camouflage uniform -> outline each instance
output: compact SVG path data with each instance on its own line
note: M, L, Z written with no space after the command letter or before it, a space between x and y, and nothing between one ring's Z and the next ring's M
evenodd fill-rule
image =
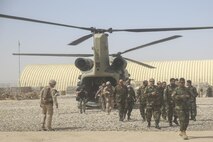
M109 86L107 85L103 90L103 94L105 98L106 102L106 110L109 115L114 105L113 104L113 97L114 93L113 88L110 84Z
M147 85L144 85L140 87L137 91L137 98L139 102L139 104L140 114L143 119L144 122L146 119L146 115L145 111L146 107L146 97L144 93L145 89ZM147 82L148 84L148 81Z
M172 98L174 99L175 105L175 109L177 113L179 119L180 125L180 132L181 130L180 136L183 136L184 139L188 139L188 135L187 137L186 132L189 122L189 100L191 96L190 92L189 91L185 86L185 79L181 78L180 80L180 84L179 87L176 88L172 94Z
M128 93L128 91L127 86L126 86L123 84L119 84L115 87L115 91L114 94L115 92L116 101L119 112L119 120L122 121L124 120L125 114L125 107L127 99Z
M172 84L168 85L167 85L166 89L164 91L164 100L166 104L166 109L168 117L169 125L172 126L172 119L174 115L174 122L177 126L178 125L177 118L177 114L175 110L175 103L173 99L172 98L172 94L175 89L175 88L179 87L175 84L170 85Z
M159 94L161 97L161 101L160 99L161 103L161 114L163 119L166 120L166 113L167 115L166 110L165 103L163 97L164 99L163 95L164 97L164 89L166 88L163 87L161 82L160 81L156 84L158 84Z
M146 116L148 124L148 127L152 126L151 125L151 121L152 115L153 115L155 122L155 128L160 129L159 125L160 119L161 110L160 112L161 104L161 96L159 95L159 91L157 86L153 85L148 85L145 89L144 93L147 97L147 101L146 105L147 103L146 110Z
M78 107L80 111L80 113L84 113L83 112L85 113L86 109L86 104L88 100L88 93L85 89L85 88L81 86L77 88L76 91L77 96L78 100L77 98L78 102Z
M40 93L40 106L42 109L43 118L42 119L42 130L49 130L49 131L53 130L51 125L52 125L53 108L53 104L57 105L56 106L57 109L58 107L57 99L56 96L56 92L58 92L54 89L52 88L55 86L56 82L53 80L50 81L50 86L47 86L42 89ZM46 128L45 126L46 124Z
M101 103L100 105L102 109L102 111L105 111L106 109L106 99L103 93L103 91L106 85L105 84L104 82L99 88L99 89L96 94L95 97L95 99L98 95L99 97L100 102L99 100L100 104Z
M130 85L127 86L128 90L128 94L127 98L126 107L125 114L127 114L127 119L130 120L131 113L134 105L134 103L136 100L136 98L134 90Z
M191 117L191 121L192 120L196 121L197 109L196 102L196 98L198 95L197 91L195 87L191 85L190 85L186 88L188 88L191 94L190 103L190 107L189 108Z

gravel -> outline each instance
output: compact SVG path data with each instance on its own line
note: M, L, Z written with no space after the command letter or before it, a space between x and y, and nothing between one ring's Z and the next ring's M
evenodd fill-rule
M86 110L86 114L79 114L77 107L77 103L74 97L70 96L59 96L58 99L59 105L59 109L54 109L53 123L52 126L57 131L178 131L180 127L176 126L170 127L167 121L161 120L160 125L162 130L158 130L154 128L154 121L152 121L152 127L147 129L147 122L143 122L138 109L134 109L132 113L132 120L128 121L120 122L118 118L118 110L113 110L109 116L104 112L99 109L90 109ZM41 123L41 109L39 106L39 100L2 100L0 103L0 131L4 132L15 131L40 131ZM202 131L204 130L209 131L213 131L213 98L197 98L197 108L198 112L197 121L190 121L189 125L188 130L198 131Z

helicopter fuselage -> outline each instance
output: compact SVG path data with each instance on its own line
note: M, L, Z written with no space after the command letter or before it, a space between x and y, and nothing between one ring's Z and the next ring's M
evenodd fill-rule
M94 44L93 48L94 56L93 67L90 69L86 71L82 71L82 75L81 76L79 85L85 85L87 91L88 91L90 100L94 100L95 96L96 93L99 88L99 87L103 82L110 81L113 86L115 86L120 78L122 71L116 70L115 70L111 67L109 58L108 39L108 35L104 33L96 33L98 34L94 34ZM88 61L90 60L88 59L84 59Z

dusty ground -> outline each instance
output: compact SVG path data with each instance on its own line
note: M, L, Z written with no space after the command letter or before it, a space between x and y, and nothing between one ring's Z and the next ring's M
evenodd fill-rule
M113 110L110 116L98 109L87 110L86 114L78 114L77 103L73 97L69 96L60 96L58 100L59 104L59 110L55 109L53 120L53 127L58 131L178 131L179 129L177 126L169 127L168 122L162 120L159 125L163 128L160 130L156 130L153 126L149 129L146 127L147 123L142 121L138 109L134 109L132 113L132 120L122 122L118 121L118 114L117 110ZM0 131L8 132L11 131L40 131L41 114L41 110L39 106L39 100L23 100L19 101L13 100L7 100L3 101L0 101ZM197 121L190 121L189 130L198 131L213 131L213 98L198 98L197 101L198 109L197 107L198 112ZM154 122L151 123L154 125Z
M0 141L3 142L69 142L67 141L74 142L126 142L143 142L141 141L148 142L183 142L182 138L180 136L179 137L177 132L136 132L130 131L132 132L110 131L95 131L97 132L91 131L93 132L87 131L84 131L80 132L1 132L0 135ZM190 142L212 142L213 140L213 135L212 131L202 131L202 133L197 131L190 131L188 133Z
M98 109L87 110L86 114L78 114L77 104L74 97L68 96L60 96L58 100L59 102L59 110L55 109L55 112L53 120L53 126L56 130L56 132L40 132L41 112L39 105L39 100L21 100L23 101L10 100L0 101L0 141L4 142L8 141L9 142L14 140L40 142L47 141L56 141L60 140L64 141L68 140L77 141L107 141L108 137L112 141L124 141L131 140L135 137L134 141L144 140L149 141L155 140L170 141L174 140L174 136L177 141L182 140L177 136L179 127L175 126L171 127L168 126L168 122L162 120L160 124L162 128L161 130L156 130L153 126L149 129L146 127L147 123L142 121L138 109L134 109L132 115L132 120L122 122L118 121L118 112L114 109L110 115L108 115ZM197 122L191 121L188 129L189 131L190 138L194 141L209 141L213 142L213 98L197 98L198 111Z

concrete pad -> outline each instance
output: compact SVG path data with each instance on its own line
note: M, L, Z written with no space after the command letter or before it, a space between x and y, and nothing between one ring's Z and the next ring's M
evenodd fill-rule
M79 132L0 132L0 141L3 142L69 142L67 141L74 142L143 142L141 141L148 142L183 142L184 140L179 136L179 132L136 132L130 131L126 132L110 131L83 131ZM187 132L188 136L190 137L188 141L193 142L213 142L213 131L191 131Z

